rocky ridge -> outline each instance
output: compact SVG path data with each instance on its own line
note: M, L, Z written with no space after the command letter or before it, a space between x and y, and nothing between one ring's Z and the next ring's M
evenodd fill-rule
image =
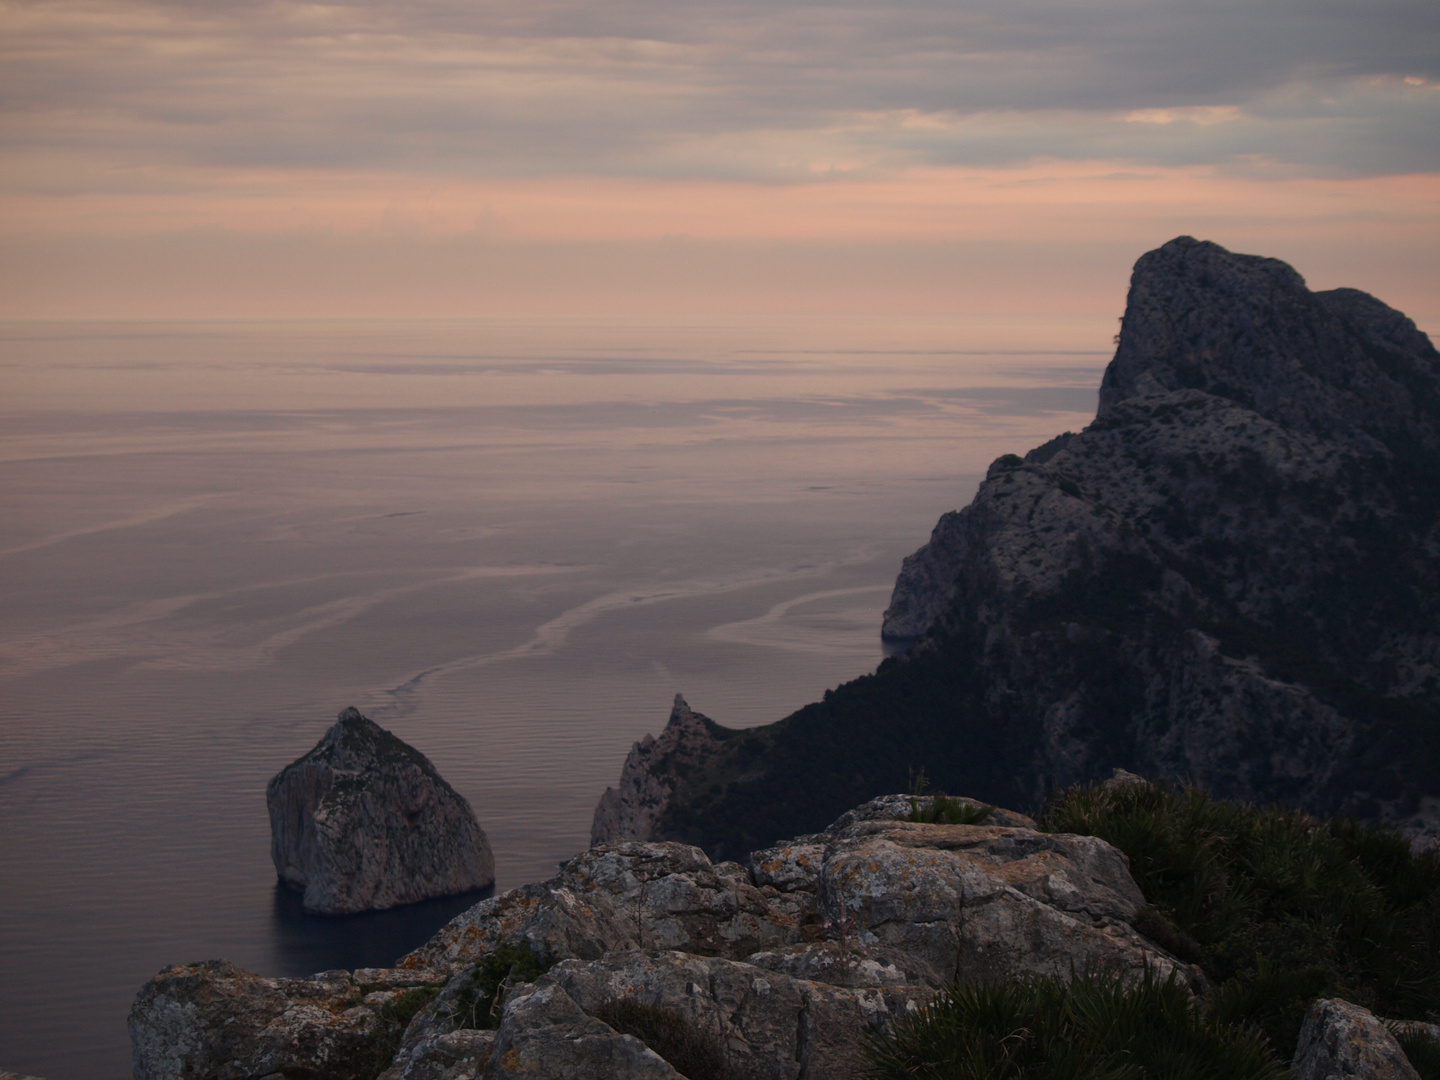
M381 909L489 886L494 882L493 854L485 834L468 803L440 776L426 756L349 707L311 751L278 773L266 787L272 833L272 858L281 882L303 894L306 911L339 914Z
M684 775L633 754L621 787L650 792L648 835L700 844L716 856L740 852L828 820L846 805L904 785L907 771L924 766L935 783L1008 805L1035 806L1051 789L1099 779L1117 766L1150 776L1191 779L1221 797L1293 805L1319 815L1347 814L1398 825L1422 842L1440 835L1440 354L1407 317L1356 289L1311 292L1288 265L1182 236L1136 263L1116 353L1102 380L1097 419L1083 431L995 461L968 507L942 516L926 545L904 561L883 626L884 637L910 642L909 652L782 721L730 739Z
M911 822L912 799L888 795L849 812L827 830L753 853L749 866L711 862L700 849L672 842L629 841L599 845L570 861L555 878L481 901L392 968L323 973L308 979L268 979L219 961L167 968L141 990L130 1017L136 1080L304 1075L320 1080L384 1072L385 1080L512 1076L675 1077L679 1074L635 1037L618 1032L596 1016L607 1002L624 999L667 1010L718 1040L733 1078L859 1077L864 1036L923 1006L942 983L958 975L993 980L1026 973L1062 976L1092 964L1135 978L1148 967L1200 987L1204 978L1135 928L1143 902L1122 854L1098 838L1040 833L1023 815L999 814L994 825L934 825ZM465 1027L458 1003L474 984L478 963L506 943L525 946L558 962L535 982L510 986L495 1031Z

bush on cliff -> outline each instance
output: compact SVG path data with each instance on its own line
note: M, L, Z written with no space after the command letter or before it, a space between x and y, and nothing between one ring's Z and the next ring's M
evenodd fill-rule
M1213 1010L1195 1004L1186 988L1172 979L1163 982L1148 974L1140 984L1127 985L1112 975L1086 971L1069 980L1036 978L1001 984L952 984L926 1009L899 1022L892 1036L872 1040L869 1048L876 1076L898 1080L1139 1080L1152 1077L1191 1080L1284 1080L1289 1074L1258 1032L1246 1026L1222 1021Z
M1046 830L1100 836L1127 854L1136 881L1153 908L1147 915L1158 927L1171 926L1179 954L1188 951L1217 985L1211 999L1218 1018L1259 1024L1282 1056L1292 1055L1305 1010L1316 997L1339 996L1389 1018L1423 1020L1440 1016L1440 857L1413 854L1406 839L1396 832L1338 819L1327 824L1295 811L1249 806L1217 799L1197 789L1134 784L1108 790L1100 786L1074 788L1055 798L1041 819ZM1163 932L1139 927L1164 946Z
M491 1029L498 1026L506 988L518 983L535 981L557 962L556 957L548 950L537 952L527 940L518 942L503 941L490 950L472 968L464 991L457 996L451 1014L456 1028Z

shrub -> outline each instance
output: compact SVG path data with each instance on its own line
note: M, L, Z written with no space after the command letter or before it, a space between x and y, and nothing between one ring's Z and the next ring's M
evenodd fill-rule
M377 1011L382 1024L376 1040L356 1064L358 1080L373 1080L390 1065L400 1045L405 1031L413 1017L440 993L440 986L421 986L402 991L383 1003ZM367 991L374 987L361 987Z
M472 967L467 984L454 1000L451 1013L456 1028L490 1029L498 1026L505 988L519 983L532 982L550 969L556 961L551 951L537 952L527 940L517 943L504 941L490 950Z
M911 797L911 812L909 820L913 822L964 825L977 825L985 823L993 812L994 807L967 803L942 794L933 796L928 806L922 805L918 798Z
M1432 854L1416 857L1400 834L1347 820L1325 824L1301 813L1275 808L1258 808L1213 798L1199 789L1139 784L1109 791L1097 786L1070 789L1054 800L1041 819L1044 829L1101 836L1127 854L1137 884L1153 908L1179 935L1168 942L1156 933L1152 938L1168 948L1180 941L1216 984L1214 1007L1220 1019L1258 1023L1283 1055L1292 1055L1305 1010L1317 996L1337 996L1396 1019L1423 1019L1440 1011L1440 860Z
M689 1080L726 1080L727 1074L723 1050L718 1039L700 1030L681 1013L662 1007L643 1003L630 996L604 1002L594 1013L595 1017L605 1022L618 1032L635 1036Z
M1113 974L1092 971L1075 974L1069 982L1054 978L1031 978L1000 984L959 983L948 986L924 1011L898 1021L893 1035L874 1037L866 1045L877 1077L899 1080L1229 1080L1285 1080L1289 1074L1258 1032L1243 1025L1227 1023L1193 1002L1186 988L1171 978L1161 982L1148 972L1140 982L1128 985Z

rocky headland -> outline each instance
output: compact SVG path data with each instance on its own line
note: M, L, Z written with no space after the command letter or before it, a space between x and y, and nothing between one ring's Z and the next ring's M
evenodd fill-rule
M864 1072L863 1039L921 1006L957 974L996 980L1026 973L1060 976L1092 964L1139 978L1146 968L1201 986L1205 977L1135 928L1144 902L1123 854L1099 838L1040 832L1024 815L999 813L995 824L946 826L905 820L932 800L890 796L859 806L826 830L751 854L748 865L711 862L699 848L671 842L601 844L567 863L557 877L477 903L391 969L325 972L307 979L264 978L220 961L169 967L141 990L130 1017L137 1080L295 1076L338 1079L383 1073L387 1080L474 1076L679 1077L673 1067L600 1019L608 1003L624 999L676 1013L723 1046L731 1077L858 1077ZM553 966L532 982L510 985L489 1025L474 1010L475 987L487 957L519 948Z
M302 893L305 911L338 914L378 910L493 885L494 863L489 841L469 804L444 780L425 756L352 708L346 708L313 749L277 774L266 787L272 835L272 860L283 884Z
M672 732L637 746L595 820L602 833L690 841L723 858L814 827L924 768L936 784L1010 806L1039 806L1049 790L1106 776L1116 766L1149 776L1192 779L1219 795L1394 823L1424 840L1440 825L1440 354L1406 316L1353 288L1312 293L1289 265L1182 236L1137 262L1114 358L1103 377L1095 422L1033 450L996 459L969 506L941 517L927 544L905 561L884 619L883 636L910 644L909 652L778 723L737 733L715 725L689 736L685 753L660 750ZM644 806L624 819L613 808Z
M566 863L556 877L479 902L391 968L325 972L306 978L266 978L220 960L168 967L142 988L129 1015L136 1080L279 1080L498 1080L521 1077L572 1080L704 1080L855 1080L876 1075L867 1045L921 1022L952 985L1004 986L1026 979L1102 978L1129 989L1170 985L1196 1010L1223 996L1193 957L1206 951L1143 896L1124 852L1097 836L1052 831L1024 815L959 799L890 795L857 806L824 830L753 852L745 864L712 861L698 848L673 842L623 841L598 845ZM1370 1011L1346 1000L1326 997L1289 1036L1296 1076L1308 1080L1419 1078L1395 1037L1419 1033L1440 1050L1440 1029L1424 1023L1383 1025ZM1082 806L1136 806L1168 797L1139 777L1120 772L1103 786L1078 795ZM925 821L959 809L972 823ZM1262 1074L1279 1079L1283 1066L1274 1056Z

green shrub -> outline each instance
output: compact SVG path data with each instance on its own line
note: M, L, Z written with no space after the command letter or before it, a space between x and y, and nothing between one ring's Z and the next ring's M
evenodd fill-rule
M1033 978L998 984L961 983L948 986L925 1010L899 1021L892 1035L872 1038L867 1047L877 1077L898 1080L1214 1080L1285 1080L1289 1074L1258 1032L1246 1026L1224 1022L1194 1002L1185 987L1171 978L1161 982L1148 972L1140 982L1127 985L1111 973L1083 971L1071 979Z
M1108 791L1098 786L1071 789L1055 799L1041 819L1046 830L1098 835L1127 854L1137 884L1155 911L1180 935L1168 941L1153 933L1152 939L1201 966L1216 984L1214 1009L1222 1020L1258 1023L1282 1055L1292 1055L1305 1010L1317 996L1337 996L1396 1019L1423 1019L1440 1012L1440 858L1413 855L1405 839L1395 832L1346 821L1325 824L1296 811L1253 807L1217 799L1194 787L1172 790L1156 785L1135 785Z
M938 793L931 800L929 806L922 806L918 798L912 797L910 801L911 809L909 820L913 822L961 825L983 825L992 814L994 807L967 803Z
M454 1000L451 1013L456 1028L490 1029L498 1025L503 999L503 989L518 983L532 982L550 969L557 960L550 951L536 952L528 941L522 940L518 943L503 941L490 950L472 967L467 984Z
M618 1032L635 1036L689 1080L726 1080L727 1072L722 1046L717 1038L700 1030L681 1013L662 1007L643 1003L630 996L604 1002L594 1013L595 1017L607 1023Z
M423 986L409 989L399 993L382 1004L376 1012L382 1022L378 1038L357 1063L357 1080L373 1080L390 1065L400 1045L405 1031L413 1017L440 993L441 986ZM374 987L361 987L367 992Z

